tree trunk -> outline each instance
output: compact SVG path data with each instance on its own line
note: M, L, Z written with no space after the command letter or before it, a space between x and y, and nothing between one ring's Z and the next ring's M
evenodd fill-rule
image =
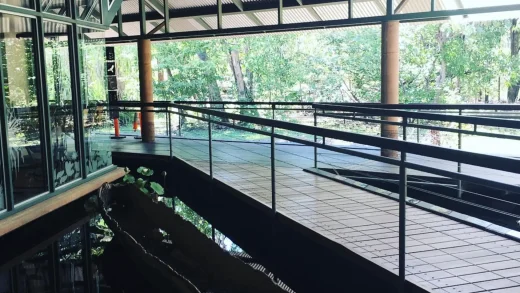
M210 69L207 69L205 73L206 76L208 80L209 78L208 87L208 92L210 100L210 101L215 102L222 102L222 98L220 93L220 89L214 76L216 76L216 72L214 72ZM201 61L205 62L209 61L208 60L207 52L203 51L197 53L197 55ZM223 106L216 104L211 104L210 107L212 108L221 109ZM226 118L222 118L222 121L226 123L230 121Z
M433 103L441 103L441 97L443 94L444 89L443 88L446 78L446 62L441 56L440 61L440 66L438 75L436 79L436 86L437 92ZM446 42L446 34L441 30L441 26L439 26L439 30L437 34L438 50L439 54L441 54L443 50L444 45ZM441 138L439 130L430 130L431 140L432 145L441 146Z
M511 57L514 58L519 55L520 47L520 34L517 22L519 20L517 19L513 19L512 22L510 34L511 42ZM515 103L518 97L518 96L520 89L520 80L519 80L515 82L515 83L508 87L508 102L511 103Z
M240 59L240 55L238 51L232 48L229 52L229 64L234 76L235 82L237 88L238 94L238 102L254 102L252 94L253 80L253 73L246 69L246 74L248 75L250 86L249 90L245 81ZM240 107L240 114L244 115L253 116L258 116L258 111L254 107L250 106Z

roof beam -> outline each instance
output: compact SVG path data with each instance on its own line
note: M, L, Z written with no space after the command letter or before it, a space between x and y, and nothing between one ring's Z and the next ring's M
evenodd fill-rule
M164 5L158 1L156 0L145 0L145 5L158 13L163 17L164 17Z
M315 10L313 7L308 7L306 8L310 15L314 17L313 18L317 21L323 21L323 20L320 16Z
M244 11L244 6L242 0L232 0L232 1L235 5L240 11Z
M253 13L245 13L245 16L249 18L253 23L256 23L254 24L258 26L262 26L264 25L258 17Z
M206 30L212 30L211 26L209 26L201 17L197 17L193 19Z
M178 32L167 34L156 34L152 36L132 36L106 39L106 44L116 44L130 42L134 42L141 39L151 39L152 41L173 40L194 39L235 35L235 36L244 35L263 34L271 32L290 31L299 31L321 29L329 27L339 28L344 27L370 25L380 24L384 21L389 21L412 22L421 21L444 20L453 16L491 13L509 11L520 11L520 4L513 4L500 6L472 8L431 11L390 15L368 17L364 17L349 19L330 20L318 22L312 22L277 25L269 25L235 28L231 28L220 30L205 30L182 32Z
M110 29L114 31L122 36L128 36L123 32L119 32L118 27L114 25L112 25L111 24Z
M241 14L245 12L253 13L265 11L278 11L279 1L259 2L253 1L255 2L242 2L243 11L234 3L222 4L222 12L224 15L237 14ZM215 16L218 9L216 5L201 7L170 10L170 18L193 18L200 17ZM345 3L345 0L305 0L301 5L295 1L284 1L283 10L300 7L314 7L318 6ZM140 20L139 14L129 14L123 16L123 22L134 22ZM154 10L153 12L148 12L146 18L148 20L163 20L163 16ZM369 2L374 0L358 0L355 2Z
M164 21L158 24L156 23L152 23L156 26L149 32L148 31L148 35L152 35L160 31L163 33L165 32L164 29L166 22Z
M411 2L408 0L402 0L398 5L395 10L394 13L395 14L399 14L404 8L408 2Z

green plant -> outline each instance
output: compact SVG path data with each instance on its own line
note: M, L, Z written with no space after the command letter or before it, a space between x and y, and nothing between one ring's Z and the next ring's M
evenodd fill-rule
M132 185L139 189L143 193L148 196L155 197L164 195L164 189L162 185L156 182L148 180L155 173L152 169L140 166L136 171L139 174L143 176L137 178L130 174L130 170L127 168L125 168L126 175L123 178L123 182L127 184Z

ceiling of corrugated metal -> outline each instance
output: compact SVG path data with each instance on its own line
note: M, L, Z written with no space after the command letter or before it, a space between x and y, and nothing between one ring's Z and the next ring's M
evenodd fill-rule
M216 6L216 0L169 0L170 14L177 13L170 19L170 32L184 32L217 29ZM223 28L233 28L250 27L266 25L275 25L279 22L276 6L277 0L222 0L223 5L230 7L236 6L234 11L223 13L222 24ZM292 0L293 5L284 6L283 22L287 24L296 23L337 20L348 18L348 1L330 0L321 0L301 1L305 5L299 6L294 4L297 0ZM381 16L386 13L386 0L354 0L352 4L353 12L353 17L358 18L366 17ZM430 11L431 5L431 0L395 0L394 9L398 8L398 13L409 13ZM139 0L125 0L122 9L124 16L136 16L139 12ZM123 32L129 36L140 35L137 19L123 23ZM436 9L441 10L447 9L444 3L449 2L448 9L461 8L461 1L467 0L435 0ZM257 4L267 4L266 8L252 11L241 11L242 5L254 5ZM113 30L102 34L96 34L96 37L117 37L115 30L117 26L113 26ZM148 29L152 30L154 25L161 24L161 20L149 21ZM146 12L154 12L152 5L148 5ZM155 1L156 5L161 5L162 0L151 0L151 3ZM192 12L201 10L200 15ZM190 10L188 14L181 13Z
M278 0L222 0L223 6L222 27L226 29L274 25L278 24L278 14L277 10ZM170 32L183 32L211 30L217 29L216 4L218 0L168 0L168 5L170 9ZM283 23L287 24L348 19L349 10L348 1L336 0L284 0ZM132 36L140 34L139 18L139 0L124 0L122 4L123 22L123 31L125 35ZM353 0L352 11L354 18L381 16L386 14L386 0ZM430 11L431 7L431 0L394 0L394 10L398 13L410 13ZM147 0L146 13L151 18L147 23L147 30L150 31L163 22L161 18L163 11L163 0ZM436 10L464 8L466 4L475 7L475 2L481 2L485 0L435 0ZM117 24L114 23L109 31L103 32L91 33L91 37L100 38L110 38L117 37ZM3 20L0 24L0 31L12 30L11 22ZM29 3L29 0L0 0L0 3L14 4ZM479 6L489 6L491 2L510 1L519 1L517 0L501 0L489 1ZM54 5L65 2L65 0L51 0ZM165 29L161 29L155 33L162 33Z

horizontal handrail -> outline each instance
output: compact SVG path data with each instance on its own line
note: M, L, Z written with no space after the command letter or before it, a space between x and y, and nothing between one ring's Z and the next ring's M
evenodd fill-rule
M520 120L515 120L479 117L472 116L450 115L431 113L415 112L400 110L375 108L347 106L325 105L321 104L313 106L317 109L322 110L353 112L376 116L394 117L411 118L425 120L432 120L448 122L453 122L467 124L474 124L497 127L502 127L520 129Z
M208 115L251 123L255 124L298 132L317 136L321 136L366 145L424 156L444 160L463 163L465 164L520 174L520 160L517 159L485 154L476 153L460 150L422 144L360 134L342 131L298 124L277 120L249 116L225 112L211 109L175 104L176 103L132 103L120 102L115 105L119 106L144 107L172 107L180 110L197 112Z
M520 104L421 104L413 104L415 103L408 104L393 104L371 103L313 103L317 106L325 105L348 106L366 107L375 108L395 109L412 110L485 110L508 111L516 111L520 110Z

